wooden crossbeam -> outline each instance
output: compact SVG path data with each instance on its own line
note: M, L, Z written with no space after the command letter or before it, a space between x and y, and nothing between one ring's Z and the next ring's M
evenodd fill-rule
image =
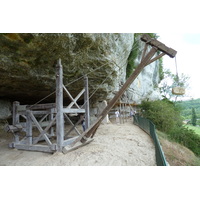
M41 133L36 139L35 137L33 144L35 144L39 142L44 135L46 135L48 138L47 133L47 132L52 126L55 122L56 120L56 115L52 120L46 127L43 131L42 129L42 128L38 131L42 130L40 133Z
M103 120L115 104L130 85L137 77L144 68L146 66L165 55L166 54L173 58L176 54L178 52L166 46L162 43L150 37L149 35L145 34L141 37L142 42L143 41L146 42L144 51L143 53L141 62L130 77L127 80L122 87L114 97L109 103L105 109L104 109L100 115L99 119L86 131L84 132L70 145L71 147L81 140L83 142L85 141L84 136L88 137L87 138L91 137L91 139L94 135L97 129ZM153 58L156 53L158 50L162 52L162 53L154 58ZM151 46L151 50L146 54L146 53L148 46L149 45Z
M64 113L65 118L68 120L73 127L65 134L65 138L68 134L69 136L69 133L73 130L75 130L78 135L82 135L81 134L77 128L76 129L76 125L79 125L77 124L73 124L73 123L67 115L67 114ZM79 123L80 123L80 122L79 121Z
M81 89L83 90L75 97L74 102L78 102L77 101L82 95L85 91L85 89ZM72 107L74 103L72 101L71 104L66 108L71 108ZM80 108L79 105L78 108Z
M178 52L173 49L166 46L164 45L166 44L164 44L148 35L149 34L144 34L143 36L142 34L141 40L147 43L147 44L153 46L151 47L155 47L162 52L166 54L172 58L174 58L176 55L177 53Z
M38 137L42 137L43 136L48 145L51 146L52 144L47 135L46 134L46 130L43 130L39 123L38 122L35 117L30 110L29 113L30 117L35 124L41 134L42 135ZM46 129L48 128L48 129L52 126L53 122L50 123L51 126L47 126ZM36 141L34 141L36 144L37 139ZM54 121L56 118L55 116L55 118Z

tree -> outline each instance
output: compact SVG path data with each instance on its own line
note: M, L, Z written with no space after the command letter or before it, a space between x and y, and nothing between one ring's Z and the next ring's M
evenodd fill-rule
M193 126L196 126L197 116L196 118L196 113L194 108L192 108L192 117L191 122Z
M164 76L164 77L159 86L160 90L161 93L164 99L168 99L172 101L173 99L176 102L178 95L176 95L172 94L172 88L177 87L177 86L185 88L185 89L189 87L189 77L183 74L182 74L179 76L174 74L169 70L168 69L163 72Z

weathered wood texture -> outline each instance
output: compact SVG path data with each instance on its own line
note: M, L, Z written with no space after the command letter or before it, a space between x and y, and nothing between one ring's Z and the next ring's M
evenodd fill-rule
M143 36L142 34L141 40L145 42L153 47L155 47L162 52L166 54L172 58L174 58L176 55L177 53L178 52L173 49L166 46L162 43L155 39L150 37L148 34L144 34Z
M166 54L173 58L176 54L177 52L174 50L170 48L169 48L162 43L156 40L151 38L150 36L145 34L141 38L142 41L146 42L145 50L142 56L142 58L141 62L130 77L129 77L125 83L119 91L109 103L105 109L104 109L100 115L99 119L86 131L79 136L71 145L71 146L76 144L75 143L81 140L83 142L85 142L85 139L82 138L85 136L88 138L91 137L91 139L94 135L97 129L103 120L112 108L117 102L122 95L130 85L137 77L144 68L144 67L153 62L161 57ZM160 50L162 53L158 56L154 58L152 57L156 54L157 50ZM147 44L151 46L151 50L146 54L148 48Z
M90 120L89 105L89 91L88 82L88 78L86 75L84 78L85 88L84 99L85 115L85 125L86 131L90 126Z
M61 63L61 60L59 59L57 64L56 67L56 107L57 111L56 126L57 144L57 150L61 152L63 147L64 135L64 124L63 107L63 71Z

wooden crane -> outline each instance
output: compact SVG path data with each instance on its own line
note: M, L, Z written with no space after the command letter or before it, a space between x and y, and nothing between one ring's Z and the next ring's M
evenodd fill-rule
M115 104L123 94L130 85L137 77L144 68L146 66L157 60L163 56L166 55L171 56L169 57L174 58L177 52L173 49L166 46L162 43L146 34L144 34L141 38L142 41L145 42L145 47L142 56L141 62L132 74L127 80L122 87L117 93L114 97L105 108L100 115L98 119L89 129L84 132L72 143L66 148L65 146L64 150L64 154L65 153L72 149L77 142L81 141L82 143L86 142L88 138L93 138L95 134L97 129L103 120ZM149 48L150 50L151 51L147 52ZM158 54L155 56L156 52Z

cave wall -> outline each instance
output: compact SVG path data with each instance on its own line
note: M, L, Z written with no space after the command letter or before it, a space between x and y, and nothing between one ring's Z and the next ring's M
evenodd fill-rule
M67 33L57 34L18 33L11 33L7 34L0 34L0 72L1 76L0 83L0 99L10 101L19 101L23 104L33 104L51 93L55 90L55 71L54 64L57 59L61 58L64 72L64 83L74 97L79 93L83 86L83 76L87 74L89 82L89 88L90 94L97 90L90 100L92 109L96 104L105 100L109 101L119 89L125 81L127 61L134 43L134 34L130 33ZM154 83L158 81L158 72L156 63L153 63L145 69L131 86L128 93L129 101L140 102L142 98L158 98L157 92L155 92ZM54 102L56 96L52 95L43 102ZM152 91L150 96L148 91ZM140 58L138 56L138 63Z

